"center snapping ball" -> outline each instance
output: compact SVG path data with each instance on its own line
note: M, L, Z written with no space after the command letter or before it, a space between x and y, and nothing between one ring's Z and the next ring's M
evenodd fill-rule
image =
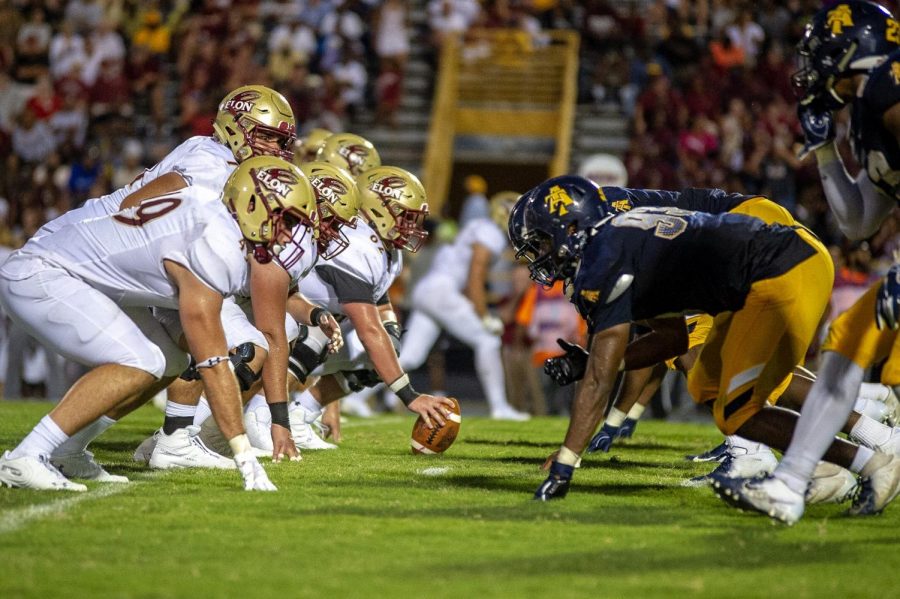
M453 403L450 415L445 417L445 425L428 429L421 415L416 421L411 434L410 444L413 454L435 454L444 452L455 440L459 432L461 420L460 408L456 399L450 398Z

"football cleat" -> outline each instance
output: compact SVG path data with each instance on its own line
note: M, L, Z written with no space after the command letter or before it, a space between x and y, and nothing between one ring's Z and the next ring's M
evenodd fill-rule
M148 463L159 438L162 433L162 429L158 429L149 437L142 441L133 453L133 461L141 463Z
M719 465L710 473L688 479L682 482L682 486L689 487L696 487L709 484L718 477L723 478L750 478L771 473L777 465L777 459L769 448L761 445L757 451L744 454L738 453L736 448L729 452Z
M94 460L94 453L85 450L77 453L62 455L51 455L50 461L65 477L72 478L90 480L107 483L128 483L129 479L124 476L111 474Z
M751 510L759 512L788 525L796 523L802 516L805 507L803 495L792 490L782 481L771 475L753 478L731 478L720 476L713 476L712 484L715 494L729 504L737 508Z
M728 452L728 448L727 443L723 441L722 443L715 447L699 454L685 456L686 460L694 462L720 462L727 458Z
M313 426L308 420L315 420L315 415L301 405L290 411L289 414L292 437L298 449L321 450L337 449L337 445L327 442L322 439L314 432Z
M511 421L522 422L530 420L531 415L525 412L521 412L515 409L511 405L497 410L492 410L490 418L496 420Z
M831 463L820 461L815 470L812 479L805 495L806 504L829 503L842 503L849 500L857 490L858 484L857 477L846 469Z
M876 453L872 460L879 459L880 465L875 466L871 473L861 478L858 491L851 507L848 511L848 515L872 515L880 513L900 492L900 458Z
M198 468L236 469L237 465L231 460L209 449L199 438L200 426L189 426L178 430L170 435L161 434L149 462L151 468L160 469L200 467Z
M70 481L51 464L47 455L33 456L25 456L18 458L12 458L7 450L0 459L0 485L4 484L11 488L15 487L39 490L62 490L82 492L88 490L85 485Z

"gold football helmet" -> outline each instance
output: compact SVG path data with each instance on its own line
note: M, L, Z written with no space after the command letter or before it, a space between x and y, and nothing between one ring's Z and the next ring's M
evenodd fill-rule
M213 125L216 137L230 148L238 163L256 155L274 155L289 161L292 159L295 136L296 123L291 107L281 94L267 87L259 85L251 85L238 88L227 94L220 104ZM261 133L277 140L277 150L273 151L266 144L268 140L259 139Z
M347 170L356 178L370 169L381 166L381 159L375 147L367 139L351 133L336 133L325 139L316 156L316 161L324 161Z
M494 194L489 201L491 219L506 232L508 225L510 211L521 195L513 191L504 191Z
M223 201L235 219L246 241L253 250L254 259L264 264L274 259L287 269L294 265L304 253L302 242L307 234L317 236L319 218L314 191L307 177L294 165L280 158L268 156L258 156L243 161L227 180L223 190Z
M399 248L414 252L418 251L428 235L424 228L424 221L428 214L428 207L426 193L420 181L415 175L398 167L382 166L367 171L357 178L357 186L360 196L361 212L377 232L381 239Z
M316 161L303 164L299 167L309 180L316 194L319 214L319 230L318 245L319 255L325 259L330 259L337 255L349 245L349 241L340 228L347 226L355 227L355 220L359 211L360 201L355 180L348 172L327 162Z
M323 128L314 128L308 132L305 136L297 138L294 147L294 163L299 166L305 163L316 161L316 156L318 151L323 145L325 140L332 135L332 132Z

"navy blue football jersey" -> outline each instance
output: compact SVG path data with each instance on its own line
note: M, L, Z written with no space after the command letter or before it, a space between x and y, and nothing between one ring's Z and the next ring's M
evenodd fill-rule
M900 145L895 137L884 127L883 118L885 112L900 101L900 50L896 50L879 66L871 71L861 94L854 99L851 108L851 145L857 161L863 166L872 181L880 190L900 201Z
M591 334L625 322L699 311L711 315L741 309L753 282L778 276L814 254L815 250L789 227L778 225L766 225L760 220L744 215L727 213L716 215L673 208L636 208L612 218L601 226L586 245L580 265L573 281L572 301L586 320Z
M747 200L758 196L746 195L727 192L721 189L687 188L681 191L635 189L607 186L600 188L603 196L614 212L625 212L634 208L649 207L667 207L718 214L730 211Z

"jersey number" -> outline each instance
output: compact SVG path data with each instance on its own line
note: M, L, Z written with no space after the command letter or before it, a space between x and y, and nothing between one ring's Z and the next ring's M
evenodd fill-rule
M620 215L609 223L615 226L633 227L645 230L655 229L653 235L665 239L673 239L683 233L687 227L687 221L680 216L689 212L674 208L646 209L636 209Z
M176 209L183 201L178 198L161 198L159 199L144 201L132 211L125 211L113 215L113 219L120 223L131 226L142 226ZM126 214L133 214L133 216L126 216Z

